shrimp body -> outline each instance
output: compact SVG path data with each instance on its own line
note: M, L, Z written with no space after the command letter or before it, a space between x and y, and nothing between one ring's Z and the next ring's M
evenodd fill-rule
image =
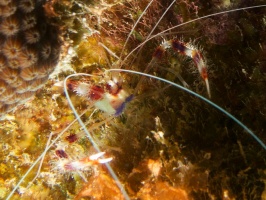
M105 152L101 152L96 154L91 155L91 156L76 160L63 159L58 161L57 168L65 172L73 172L81 170L87 170L88 168L98 164L101 164L110 162L113 159L111 158L99 158L105 154Z
M210 89L208 78L207 67L202 54L198 49L191 44L186 44L186 43L176 39L172 39L172 40L165 41L158 47L157 48L153 54L153 58L161 59L163 55L166 50L172 48L174 51L183 55L185 55L191 58L195 64L202 78L205 82L209 98L211 98L211 94Z
M120 115L123 111L127 102L131 101L133 97L133 95L129 95L127 91L122 88L117 82L110 80L106 83L101 85L96 85L85 83L80 81L76 81L70 80L67 84L68 89L73 91L77 93L79 95L87 98L91 101L92 101L95 107L110 115L114 115L116 116Z

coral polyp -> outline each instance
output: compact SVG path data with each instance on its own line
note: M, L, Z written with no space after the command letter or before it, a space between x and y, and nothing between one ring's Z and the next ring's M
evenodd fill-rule
M57 49L56 54L60 55L60 41L58 35L58 28L50 24L49 19L45 16L45 12L43 8L45 1L21 0L18 1L12 0L10 1L1 1L0 12L0 37L1 45L0 43L1 50L0 54L1 60L1 71L3 75L0 79L8 84L7 92L12 93L10 97L4 96L0 96L1 100L1 107L5 107L7 103L10 110L23 103L22 98L29 95L23 95L21 90L16 89L23 84L29 84L28 80L39 79L38 74L32 75L33 67L36 72L45 65L50 64L55 67L59 57L55 58L54 56L48 56L40 60L41 54L37 51L45 46L51 45L53 49ZM15 99L17 96L21 96L12 105L10 102L11 98ZM45 74L46 78L48 78L50 71ZM2 112L1 117L6 112ZM28 76L31 71L31 77ZM29 90L25 90L24 92L29 92Z
M6 20L1 20L1 41L0 64L2 75L0 79L1 113L9 113L0 124L1 151L0 178L0 198L15 199L120 199L223 199L265 199L265 114L265 75L263 66L266 48L265 39L265 5L258 5L261 1L219 1L128 0L122 1L60 1L54 0L39 4L43 1L22 0L18 2L12 1L0 1L1 12ZM55 27L59 28L63 44L61 49L57 30L52 34ZM13 20L17 12L25 14L17 22ZM62 55L54 73L47 77L53 70L59 59L59 51ZM47 22L44 27L40 20ZM179 83L184 87L173 84ZM7 6L6 11L1 11Z

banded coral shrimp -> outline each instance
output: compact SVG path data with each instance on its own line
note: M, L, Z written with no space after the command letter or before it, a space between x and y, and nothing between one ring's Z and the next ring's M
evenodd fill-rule
M175 90L171 90L167 93L163 88L158 89L157 96L163 92L164 99L155 96L149 95L149 87L160 84L150 80L140 89L146 92L146 102L141 103L137 100L128 105L129 107L121 117L121 119L116 118L112 124L100 128L106 132L112 133L114 136L104 136L100 134L101 139L108 141L109 146L120 146L119 150L114 152L117 166L114 168L121 174L121 178L128 175L129 177L127 181L128 187L134 192L141 198L150 195L147 191L150 188L156 189L159 186L163 188L170 188L175 191L177 186L181 186L185 187L190 184L191 195L198 198L202 197L210 198L210 194L221 198L222 194L228 191L230 196L235 196L234 190L237 191L243 190L242 195L249 189L259 187L254 179L240 189L231 186L241 180L247 181L250 176L260 172L253 173L257 166L258 170L263 166L261 157L264 153L256 145L251 144L250 137L245 138L245 134L221 116L216 116L217 112L210 113L212 108L201 108L202 104L196 100L182 94L178 93L178 98ZM162 168L158 163L162 162L163 168L161 178L155 179L151 178L147 179L141 179L137 176L150 176L150 174L141 168L143 165L147 167L146 160L151 157L155 162L159 157L161 155L161 161L156 162L158 168ZM185 157L194 165L198 167L197 169L192 171L194 175L194 180L204 182L201 187L196 184L192 184L192 178L181 179L181 174L182 162L188 169L190 165L184 161ZM231 168L238 173L239 178L236 182L222 183L223 178L228 178L231 171L226 168ZM153 135L149 133L152 129L154 133L165 132L164 142L157 140ZM223 103L219 101L216 94L212 98L220 104L227 106L234 111L228 102ZM212 35L212 43L222 42L220 36ZM215 128L215 121L223 121L224 128ZM228 153L228 148L234 150L226 160L220 158L223 156ZM131 76L125 78L130 84L134 85L135 78ZM214 80L217 79L213 74L211 87L213 92L216 85ZM256 162L251 158L256 150L260 153L255 156L260 162ZM176 103L176 99L179 99L183 106L168 103L170 100ZM160 115L155 128L153 121L157 115ZM249 123L248 125L256 132L261 131ZM210 169L210 175L209 176L201 170ZM141 61L146 67L150 61L150 56L147 62ZM151 48L147 43L148 49L150 49L151 55L155 48ZM217 48L213 57L219 57ZM202 92L204 87L198 86L197 90ZM234 165L233 161L237 161L241 168ZM225 65L222 61L227 61L223 56L220 65ZM177 152L182 152L186 156L176 155ZM147 181L142 188L140 181ZM230 76L226 73L228 76L226 80L230 80L234 75ZM161 74L165 76L171 79L171 75L165 74ZM225 72L218 76L225 78ZM152 121L144 121L143 118L147 119L152 118ZM215 134L208 129L212 129L218 132ZM232 83L225 87L233 88ZM137 120L138 116L142 116L142 120ZM219 174L217 173L224 168L226 169ZM219 85L218 89L220 90L224 86ZM244 102L252 101L251 97ZM222 152L221 148L227 149L227 151ZM191 74L184 78L187 82L188 78ZM238 61L242 67L243 61ZM258 80L263 80L263 77L258 77ZM124 154L118 154L121 149ZM157 46L161 42L151 45ZM180 114L172 112L178 110ZM202 129L201 133L195 129ZM178 125L174 130L170 130L177 125ZM239 101L234 95L235 101ZM210 154L214 160L208 157ZM177 182L183 180L183 184ZM175 187L169 187L168 184L170 184ZM170 54L168 61L172 58ZM138 66L137 69L144 70ZM88 190L86 186L83 191ZM244 68L247 74L250 73ZM235 136L232 139L231 133ZM197 141L201 142L196 146ZM198 117L192 113L197 113ZM228 135L225 130L229 130ZM218 145L218 141L223 143ZM247 153L247 149L252 152ZM203 167L207 165L211 168ZM213 191L215 187L218 191ZM250 46L251 50L255 47ZM210 187L209 191L205 188ZM134 106L140 109L134 109ZM259 107L261 111L264 108ZM260 120L255 123L261 123ZM153 179L155 183L150 182ZM211 183L213 186L207 186ZM242 146L243 152L240 151ZM80 107L84 107L81 103ZM218 137L220 133L222 137ZM244 161L244 165L240 164ZM255 195L250 193L247 195ZM136 64L131 67L136 67ZM206 111L208 114L206 118ZM212 147L205 147L208 145Z

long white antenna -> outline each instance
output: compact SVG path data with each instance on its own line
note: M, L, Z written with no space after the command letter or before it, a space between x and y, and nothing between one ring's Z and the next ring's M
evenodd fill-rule
M266 149L266 145L246 126L234 116L216 104L208 99L196 93L191 90L180 85L165 79L159 77L144 73L136 71L131 70L119 69L110 69L106 71L108 71L112 72L113 71L120 72L124 72L134 74L136 74L159 80L160 81L167 83L184 91L202 100L215 108L223 113L238 124L241 127L251 135L264 149L265 151Z
M257 8L266 7L266 4L261 5L247 7L239 8L231 10L225 11L220 12L211 14L204 16L188 21L181 24L176 25L161 32L157 34L152 36L140 44L135 48L126 56L124 60L127 60L129 56L130 56L141 47L149 41L153 39L162 35L162 34L181 26L197 21L207 18L224 14L229 13L251 9ZM121 65L123 63L122 61Z
M70 107L72 110L80 125L83 129L88 138L96 151L99 153L101 153L101 151L99 147L95 141L94 140L92 136L81 119L74 106L69 96L69 94L67 90L67 80L72 77L79 76L87 76L92 77L93 75L82 73L76 73L78 74L73 74L66 77L64 81L64 91ZM118 187L126 200L130 200L130 198L123 186L119 180L117 176L112 168L109 163L105 163L106 166L110 174L115 181Z

